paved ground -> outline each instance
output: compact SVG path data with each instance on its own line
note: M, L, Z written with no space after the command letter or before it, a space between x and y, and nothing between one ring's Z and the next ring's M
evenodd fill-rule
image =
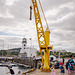
M51 75L51 73L49 72L41 72L41 70L37 70L39 69L35 70L35 71L28 74L29 75ZM61 69L55 69L55 73L57 74L54 75L61 75L60 70ZM63 75L69 75L67 70L65 68L65 74ZM72 72L71 75L75 75L75 72Z
M34 72L32 72L25 75L51 75L51 72L41 72L41 70L37 70L39 69L35 70ZM55 75L61 75L60 70L61 69L55 69ZM68 71L65 69L65 74L63 75L75 75L75 71L71 72L71 74L68 74ZM69 58L66 60L67 61ZM65 66L63 67L65 68ZM74 58L74 60L75 60L75 59ZM66 63L65 62L65 64L66 64Z

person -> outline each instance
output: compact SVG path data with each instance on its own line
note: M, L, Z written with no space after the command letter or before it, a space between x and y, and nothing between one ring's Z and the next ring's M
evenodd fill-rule
M20 72L19 70L17 75L21 75L21 70Z
M56 70L57 69L58 69L60 65L60 63L56 60L57 63L54 65Z
M7 72L7 74L10 73L12 75L14 75L15 74L13 70L14 69L12 69L9 67L8 66L9 72Z
M23 73L22 75L29 75L29 73L24 73L26 74Z
M74 64L73 55L70 55L70 57L69 61L71 65L71 70L74 71L75 69Z
M68 74L70 75L71 73L70 69L71 69L70 59L69 61L68 59Z
M65 60L63 57L63 65Z
M64 68L63 64L64 65L61 61L60 66L61 73L60 71L61 75L64 75L65 71Z
M54 66L53 64L51 71L51 75L55 75L55 71Z

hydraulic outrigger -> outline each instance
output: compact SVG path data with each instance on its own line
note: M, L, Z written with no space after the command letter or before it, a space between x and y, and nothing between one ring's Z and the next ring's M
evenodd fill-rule
M32 0L33 8L34 9L35 23L36 23L37 35L38 36L39 49L40 49L41 57L42 59L43 70L42 71L44 71L44 72L49 72L50 71L50 67L49 66L50 66L50 60L49 60L49 50L52 50L53 49L53 46L52 45L50 45L49 41L50 42L49 36L50 37L50 31L49 31L49 28L48 25L47 25L46 31L44 33L43 26L42 26L41 17L40 17L39 9L38 9L37 1L36 0ZM32 6L30 6L30 21L32 19L31 13L32 13ZM44 58L43 59L42 50L44 50ZM41 3L40 3L40 0L38 0L40 4L41 7L42 8ZM46 21L45 14L44 17ZM44 10L42 9L42 11ZM44 12L43 13L44 14ZM46 22L47 22L47 21ZM47 24L47 23L46 23Z

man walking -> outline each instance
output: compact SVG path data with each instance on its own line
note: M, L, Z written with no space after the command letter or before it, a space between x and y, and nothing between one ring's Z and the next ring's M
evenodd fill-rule
M70 59L69 59L73 72L75 69L74 64L73 55L70 55Z
M8 66L9 72L7 72L7 74L10 73L12 75L14 75L15 74L13 70L14 69L12 69L9 67Z
M63 57L63 65L65 60Z

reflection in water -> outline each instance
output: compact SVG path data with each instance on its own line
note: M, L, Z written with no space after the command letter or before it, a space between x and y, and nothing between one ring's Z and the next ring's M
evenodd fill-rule
M8 67L0 67L0 75L9 75L11 74L6 74L8 71L9 73L9 71ZM29 69L21 69L17 67L12 67L13 71L14 69L15 75L19 72L17 71L21 71L21 73L23 73Z

